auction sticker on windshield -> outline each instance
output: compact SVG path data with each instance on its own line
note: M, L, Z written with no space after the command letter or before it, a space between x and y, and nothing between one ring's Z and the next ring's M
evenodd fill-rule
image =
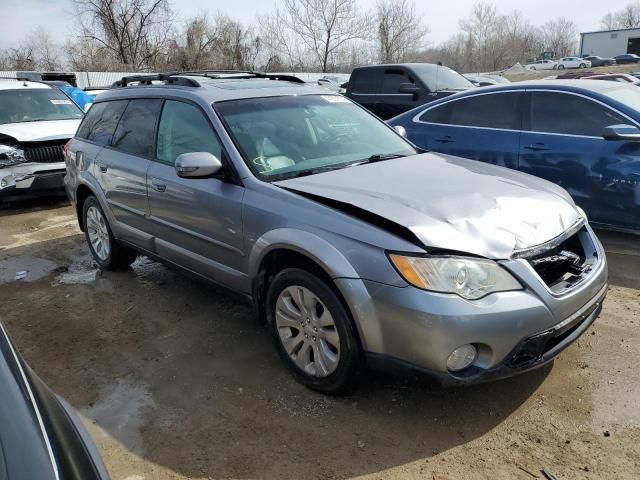
M322 96L322 98L331 103L352 103L348 99L342 96L336 95L330 95L326 96Z

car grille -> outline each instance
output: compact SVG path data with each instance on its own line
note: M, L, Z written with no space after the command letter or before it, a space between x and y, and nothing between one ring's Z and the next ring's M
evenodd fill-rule
M22 146L27 162L48 163L63 162L64 158L63 154L64 142L61 144L47 144L39 146Z

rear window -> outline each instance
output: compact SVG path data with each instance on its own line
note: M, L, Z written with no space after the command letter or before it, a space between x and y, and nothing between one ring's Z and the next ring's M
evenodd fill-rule
M23 89L12 89L0 91L0 124L4 124L28 122L62 120L75 120L83 118L83 113L69 98L56 88L41 89L25 88Z
M127 106L128 100L119 100L117 101L101 102L92 105L80 126L76 134L76 138L84 139L102 146L110 144L112 137L124 110Z
M152 158L154 151L154 134L157 120L162 103L162 99L136 99L130 101L124 112L113 137L112 146L117 149L126 153L147 158Z

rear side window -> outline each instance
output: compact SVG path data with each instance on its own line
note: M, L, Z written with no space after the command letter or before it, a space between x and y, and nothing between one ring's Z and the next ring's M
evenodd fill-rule
M624 118L603 105L579 96L557 92L532 92L531 101L531 131L540 132L587 136L601 137L606 126L617 124L628 123Z
M121 151L134 155L149 158L153 157L154 147L154 134L157 120L163 100L157 99L136 99L129 102L120 121L113 137L112 146Z
M458 125L462 126L503 129L520 129L520 104L523 95L519 92L506 92L473 96L450 102L426 112L420 117L421 121L432 123Z
M112 137L120 119L127 105L128 100L120 100L118 101L110 101L93 104L86 115L77 132L75 137L87 140L102 146L110 144Z
M217 158L221 159L221 144L201 110L194 106L183 102L167 100L163 107L158 130L157 152L156 156L160 160L173 163L178 156L184 153L195 152L208 152L214 154Z
M352 93L361 94L375 94L379 93L382 73L380 69L367 68L367 69L356 70L352 75L349 82Z

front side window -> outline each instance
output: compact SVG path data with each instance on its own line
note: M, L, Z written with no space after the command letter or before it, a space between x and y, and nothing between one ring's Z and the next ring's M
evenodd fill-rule
M382 84L381 93L394 94L399 93L400 85L404 83L412 83L402 70L385 70L383 76L383 80Z
M124 112L113 137L112 146L117 149L126 153L147 158L152 158L154 147L154 134L158 115L163 101L159 99L135 99L130 100Z
M531 111L530 130L536 132L556 133L561 134L586 136L601 137L605 127L616 124L627 123L624 118L603 105L579 96L560 92L532 92L531 99Z
M468 97L446 103L425 112L419 119L423 122L485 128L508 129L520 129L520 110L519 106L522 94L518 92L505 92Z
M356 70L352 75L349 82L353 93L362 94L377 94L379 91L381 80L381 70L373 68L366 68L368 69Z
M26 87L22 89L11 89L0 91L0 124L4 124L28 122L62 120L78 120L83 118L83 112L65 95L57 89L51 88L39 89Z
M117 101L111 101L96 103L91 106L79 128L76 134L77 138L85 139L102 146L110 144L114 133L120 119L129 100L119 100Z
M195 152L208 152L221 159L221 144L204 115L196 106L182 102L169 100L165 102L159 122L156 157L160 160L173 164L178 156L184 153Z
M431 91L450 90L462 90L474 88L474 85L468 80L457 72L447 67L439 65L434 65L420 64L412 67L416 74Z
M302 95L238 100L218 102L214 106L250 168L259 178L269 181L315 173L320 170L346 167L354 163L385 159L390 157L411 155L417 153L411 145L381 121L346 98L338 95Z

